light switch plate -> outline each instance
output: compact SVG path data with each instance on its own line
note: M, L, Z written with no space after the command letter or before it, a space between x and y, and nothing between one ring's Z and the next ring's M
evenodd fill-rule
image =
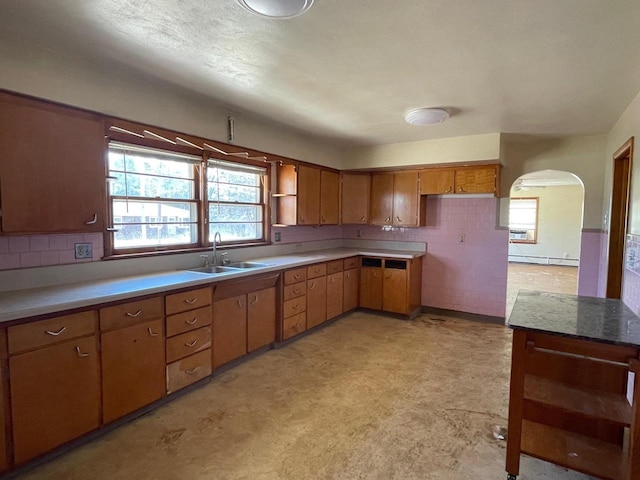
M75 259L83 259L92 258L92 243L74 243L75 251Z

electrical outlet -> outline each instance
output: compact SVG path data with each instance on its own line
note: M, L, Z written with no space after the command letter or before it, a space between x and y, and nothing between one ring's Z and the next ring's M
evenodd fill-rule
M74 243L75 251L75 259L83 259L92 258L93 254L92 253L92 243Z
M356 234L357 238L361 238L361 230L357 229Z
M281 232L275 232L275 242L280 242L281 240Z

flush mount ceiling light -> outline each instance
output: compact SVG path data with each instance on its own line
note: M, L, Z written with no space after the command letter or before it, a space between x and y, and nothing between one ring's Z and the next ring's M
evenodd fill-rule
M240 5L247 10L255 14L272 18L279 18L283 19L295 17L304 13L312 6L314 0L237 0Z
M449 118L449 114L447 110L442 108L418 108L409 111L405 116L406 122L412 125L423 126L438 124L443 122Z

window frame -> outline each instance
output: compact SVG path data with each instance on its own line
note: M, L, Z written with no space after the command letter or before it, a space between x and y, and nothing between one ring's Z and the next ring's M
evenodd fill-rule
M271 209L268 201L270 189L272 166L270 162L237 156L221 159L216 153L199 148L193 148L162 141L137 135L133 136L111 131L105 138L105 172L109 181L109 154L111 143L130 145L136 148L155 150L169 154L196 156L201 159L199 163L193 165L194 171L194 200L184 200L196 204L196 219L197 241L189 244L141 246L129 248L115 248L114 244L115 236L113 206L113 199L109 187L106 192L106 205L109 227L105 235L105 258L119 258L131 256L145 256L159 254L169 254L184 253L209 250L212 246L212 241L209 237L207 186L206 166L209 160L223 161L228 163L263 168L265 172L260 187L262 218L262 239L228 242L223 240L219 245L230 248L238 248L271 244L270 239L270 223ZM138 197L128 197L130 199L138 200Z
M538 244L539 211L539 197L510 197L509 212L509 242L515 244ZM512 225L511 213L514 201L531 201L535 201L535 223L534 228L513 228ZM523 239L519 238L513 238L512 236L516 231L520 232L523 231L527 232L527 237L530 236L528 232L533 231L532 238L527 238Z

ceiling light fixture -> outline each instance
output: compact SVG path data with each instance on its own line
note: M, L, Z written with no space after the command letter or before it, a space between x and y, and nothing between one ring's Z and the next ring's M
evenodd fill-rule
M240 5L247 10L255 14L266 17L284 19L291 18L304 14L312 5L315 0L237 0Z
M449 114L447 110L443 108L417 108L406 113L405 118L406 122L412 125L423 126L438 124L443 122L449 118Z

